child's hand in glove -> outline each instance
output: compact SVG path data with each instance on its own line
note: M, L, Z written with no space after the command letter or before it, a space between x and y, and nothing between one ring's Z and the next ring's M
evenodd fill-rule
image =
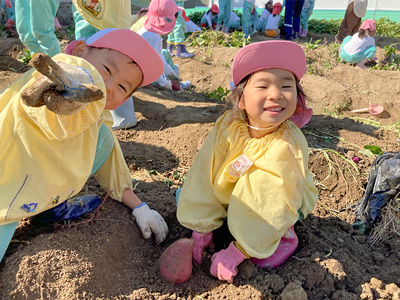
M172 81L182 81L182 80L179 76L175 71L173 71L167 75L168 79Z
M156 243L159 244L164 241L168 233L168 227L162 216L156 211L149 208L146 203L142 202L144 203L133 209L132 214L136 219L136 221L142 232L144 238L146 239L150 238L153 232L155 236Z
M50 110L57 114L66 115L75 113L89 103L103 98L104 94L101 89L92 84L93 83L88 72L84 69L80 67L72 66L62 62L56 63L46 54L38 53L33 56L31 62L35 69L42 74L38 78L32 85L24 89L21 94L21 98L26 105L34 107L38 107L44 105Z
M194 260L196 264L200 265L202 263L203 255L205 249L213 246L213 244L212 240L213 236L212 232L206 233L205 234L197 232L198 231L193 231L192 236L193 241L194 239L193 256L193 260Z
M211 275L217 277L221 280L225 280L232 284L234 277L238 272L237 268L239 264L243 262L244 259L249 258L236 247L234 242L231 242L228 248L220 251L214 254L211 259L212 263L210 270Z

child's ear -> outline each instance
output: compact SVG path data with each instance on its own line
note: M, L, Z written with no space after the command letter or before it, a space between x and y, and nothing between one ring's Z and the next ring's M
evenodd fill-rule
M85 54L88 49L88 46L87 46L85 41L81 40L79 42L78 40L73 50L72 51L72 55L83 58Z
M238 107L240 110L244 110L245 108L243 97L244 96L241 96L238 103Z

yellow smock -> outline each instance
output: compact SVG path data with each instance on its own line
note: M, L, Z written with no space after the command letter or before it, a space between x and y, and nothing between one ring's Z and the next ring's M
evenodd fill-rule
M25 87L33 84L39 73L33 69L24 74L0 94L0 225L18 221L23 218L32 216L51 208L66 200L80 191L86 182L92 170L96 149L99 129L103 122L110 128L113 123L111 113L104 109L106 101L105 97L98 101L90 103L73 115L58 115L48 110L46 106L38 107L31 107L24 105L19 95ZM112 190L111 197L121 202L123 190L132 187L130 174L117 139L113 133L114 141L114 147L108 159L95 175L102 187L107 191ZM53 57L54 60L82 67L89 72L95 85L102 89L106 93L104 81L98 71L84 59L64 54L59 54Z
M177 218L183 226L201 233L208 233L220 227L227 216L229 231L248 255L258 258L266 258L272 255L276 249L282 237L290 226L294 225L299 218L298 209L305 216L313 210L318 196L311 174L308 169L308 147L304 136L298 127L291 121L287 120L274 132L258 139L250 136L247 125L242 120L233 117L233 112L229 111L219 118L196 157L185 180L184 185L178 199ZM232 165L243 153L252 163L251 167L242 175L232 176Z

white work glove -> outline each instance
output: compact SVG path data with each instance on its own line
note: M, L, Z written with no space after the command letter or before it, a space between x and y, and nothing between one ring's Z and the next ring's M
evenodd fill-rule
M169 80L165 81L167 82L161 87L168 89L168 90L172 90L172 82Z
M164 241L168 233L168 227L162 216L156 211L149 208L147 204L143 202L142 204L133 209L132 214L136 219L136 222L140 228L145 239L149 239L154 232L156 243L159 244Z
M172 81L182 81L182 80L179 76L175 71L173 71L167 75L168 79L170 79Z

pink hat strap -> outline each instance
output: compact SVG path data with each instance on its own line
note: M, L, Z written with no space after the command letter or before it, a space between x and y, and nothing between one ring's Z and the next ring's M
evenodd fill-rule
M297 100L297 104L295 112L290 118L290 120L296 124L299 128L301 128L306 125L309 121L312 115L312 109L306 106L304 93L302 88L299 84L299 87L301 90L298 96Z

